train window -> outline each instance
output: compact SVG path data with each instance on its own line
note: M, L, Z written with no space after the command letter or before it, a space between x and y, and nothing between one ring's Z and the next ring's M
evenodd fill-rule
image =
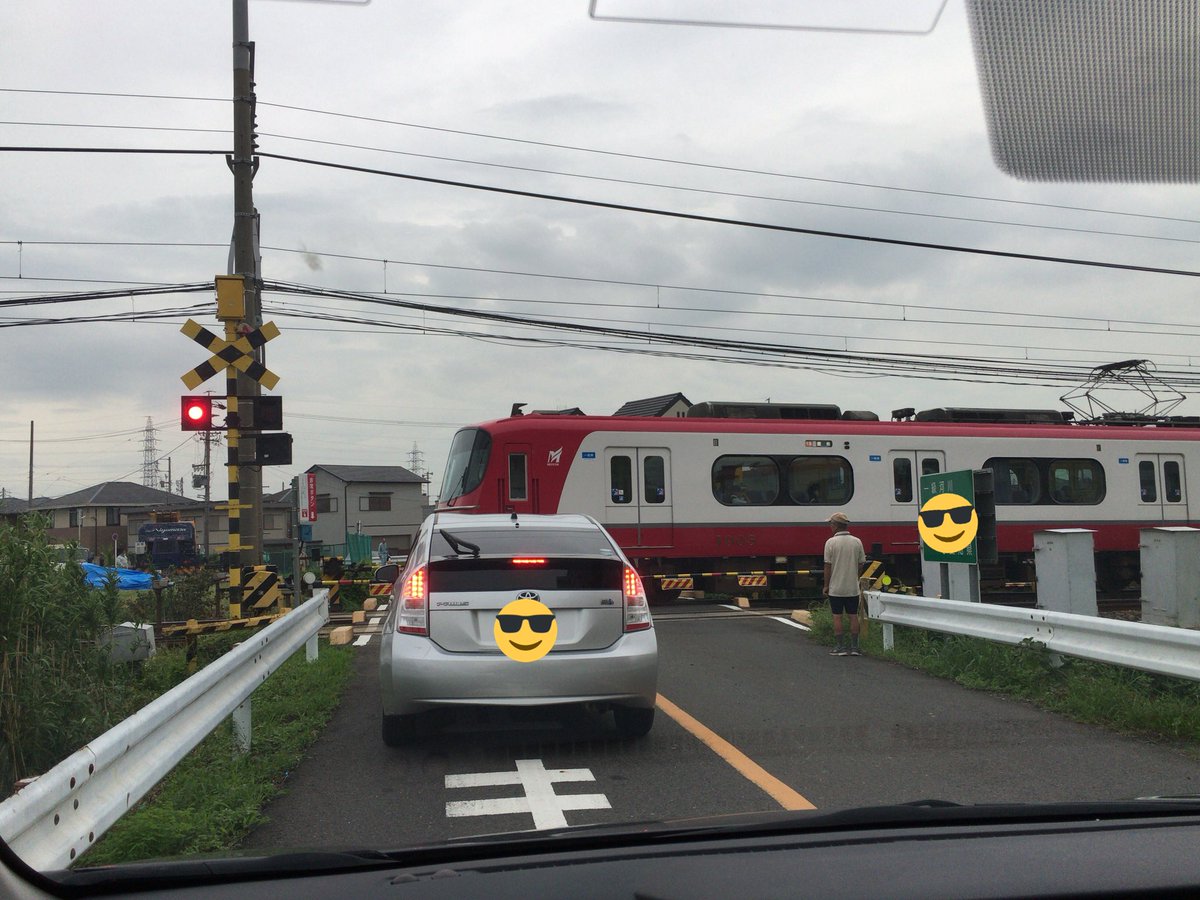
M752 505L770 505L779 497L780 477L778 465L768 456L722 456L715 461L712 468L712 489L714 497L722 504L731 506Z
M665 502L666 496L665 464L663 456L653 455L645 457L643 466L644 472L644 485L643 496L646 503L661 504Z
M993 469L994 497L997 504L1004 505L1035 504L1042 500L1041 479L1036 461L1032 459L1012 458L992 458L985 461L983 467Z
M1082 459L1053 460L1049 466L1051 499L1056 503L1065 504L1099 504L1105 497L1105 480L1102 466L1096 460Z
M1182 501L1182 485L1180 465L1177 461L1170 460L1163 463L1163 487L1164 499L1171 503L1177 503Z
M528 498L527 481L527 456L522 453L509 453L508 458L508 467L509 471L508 484L508 495L510 500L517 501L524 501Z
M940 470L940 463L938 459L934 457L927 457L922 459L921 464L921 475L937 474Z
M1156 476L1154 461L1144 460L1139 463L1140 498L1144 502L1157 502Z
M792 502L799 504L818 504L841 505L849 500L853 492L852 468L846 459L835 456L804 456L791 459L788 470L788 493ZM906 484L911 498L911 464L909 464Z
M907 457L894 457L893 465L894 499L898 502L911 502L913 498L913 489L912 466L911 460Z
M633 469L630 456L615 455L610 458L610 492L611 502L617 504L630 504L633 499Z

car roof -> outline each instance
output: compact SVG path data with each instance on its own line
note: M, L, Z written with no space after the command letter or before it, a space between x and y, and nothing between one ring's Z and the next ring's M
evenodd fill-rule
M516 525L544 530L598 530L600 525L588 516L576 514L532 515L519 515L515 521L510 514L435 513L433 527L443 527L461 530L494 529Z

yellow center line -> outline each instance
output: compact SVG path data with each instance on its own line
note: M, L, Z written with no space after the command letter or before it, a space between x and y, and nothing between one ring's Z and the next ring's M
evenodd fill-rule
M688 713L677 706L662 695L657 694L657 706L664 712L727 762L742 775L761 789L787 810L816 809L815 805L802 795L772 775L738 749Z

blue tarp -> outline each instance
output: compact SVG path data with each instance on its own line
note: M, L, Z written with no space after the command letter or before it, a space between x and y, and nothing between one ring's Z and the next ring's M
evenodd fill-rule
M106 587L113 572L117 574L117 588L123 590L151 590L153 577L149 573L123 568L110 568L89 563L81 563L85 579L90 586L101 588Z

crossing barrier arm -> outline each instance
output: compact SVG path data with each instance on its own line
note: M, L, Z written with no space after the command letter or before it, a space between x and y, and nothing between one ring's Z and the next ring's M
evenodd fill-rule
M244 703L261 683L296 651L307 645L309 661L316 658L316 634L328 620L328 592L318 590L310 600L247 639L241 644L82 748L0 804L0 836L30 866L41 871L66 868L173 768L197 744Z
M866 593L869 616L884 624L884 649L891 649L890 632L894 624L974 637L1014 645L1028 640L1042 644L1051 652L1200 682L1200 631L1057 612L872 591Z

